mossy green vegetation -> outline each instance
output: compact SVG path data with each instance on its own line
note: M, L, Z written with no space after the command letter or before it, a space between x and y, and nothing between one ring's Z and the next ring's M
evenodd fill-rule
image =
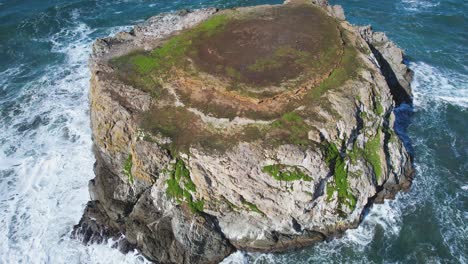
M137 71L143 74L150 72L150 71L158 65L158 62L147 56L145 56L141 54L138 54L131 58L131 62L135 65Z
M298 168L299 167L294 166L290 166L279 164L276 164L272 165L264 166L262 170L263 172L268 174L278 181L294 181L298 180L311 181L312 179L311 177L307 175Z
M283 114L270 124L257 126L249 126L234 135L227 137L221 131L209 128L199 117L184 107L166 106L165 107L151 110L144 114L141 125L142 129L153 134L160 134L173 140L168 147L173 153L183 152L187 152L190 147L196 145L202 146L206 150L220 151L223 152L233 146L239 141L250 142L261 139L265 139L263 143L266 147L277 146L283 144L293 144L306 147L314 143L308 139L308 133L312 128L308 123L303 116L306 115L309 119L312 115L306 110L302 111L290 111ZM306 101L300 100L299 105L293 104L286 109L295 108L301 104L305 104L309 110L313 108L308 105L314 103L314 100L310 100L310 96L317 96L329 89L339 87L348 78L354 78L358 67L356 65L356 50L351 47L346 47L344 51L344 55L340 65L320 86L325 85L321 88L312 88L305 98ZM224 113L228 112L230 117L234 117L239 114L239 110L231 109L226 106L221 106L214 103L203 104L202 108L195 107L205 113L210 113L222 111ZM263 117L252 112L252 117L246 114L245 115L255 119L262 119ZM230 75L238 75L234 69ZM314 94L315 89L319 89L319 94ZM189 100L182 96L183 100Z
M303 6L287 5L252 13L235 10L222 11L192 28L183 30L167 39L158 47L148 52L139 51L111 60L111 65L117 68L115 72L136 87L140 88L157 98L153 108L139 116L140 128L159 139L164 138L161 145L175 155L181 152L187 153L191 147L200 147L207 151L224 152L240 142L257 142L268 148L290 143L306 148L315 143L308 138L312 120L322 118L316 113L317 99L328 90L337 88L347 80L355 77L360 66L356 50L345 36L346 30L319 9L311 5ZM273 121L269 124L258 122L255 126L243 125L227 131L211 125L199 112L209 117L233 119L239 117L262 121ZM289 36L298 36L278 41L276 36L279 30ZM298 176L293 172L277 175L285 179ZM328 110L329 104L324 100L319 103ZM282 101L283 92L289 98ZM174 99L183 104L175 104ZM261 37L255 32L262 32Z
M379 116L380 116L384 113L384 109L381 103L380 102L380 98L377 98L377 100L375 104L375 113Z
M271 124L271 132L279 132L275 134L275 138L272 139L272 141L280 144L286 143L298 145L308 145L310 142L308 138L308 132L310 131L310 127L304 120L297 112L289 112L284 114L276 120Z
M331 89L337 88L343 85L346 81L351 80L355 78L361 66L357 57L357 50L352 46L345 44L342 57L341 62L334 70L329 77L324 80L316 87L310 90L308 94L308 98L315 100L319 99L325 92Z
M311 128L299 114L295 112L288 112L270 124L252 125L246 125L238 132L233 135L224 135L222 130L211 127L202 122L199 116L183 107L178 107L171 106L163 108L151 110L142 115L140 122L140 127L147 133L172 139L170 143L161 144L175 154L182 152L187 154L190 147L196 145L201 147L207 151L217 151L222 153L239 142L252 142L258 140L267 139L261 143L266 147L277 146L283 144L294 144L300 146L308 146L312 143L308 138L308 133Z
M159 97L162 92L161 75L153 74L153 70L159 68L159 62L156 61L149 56L149 52L141 51L137 51L111 60L110 63L112 66L117 68L116 74L124 83L132 85L148 93L155 98Z
M234 145L238 140L249 141L258 139L261 135L257 127L251 126L246 126L242 132L233 137L228 137L218 130L208 126L201 121L200 117L183 107L168 106L160 109L154 109L143 114L140 123L141 128L145 131L154 135L170 138L170 142L161 145L168 149L174 155L181 153L188 153L190 147L195 145L200 146L206 150L223 152Z
M352 193L349 188L348 179L348 173L345 162L335 144L331 143L326 146L325 154L326 153L325 161L331 169L333 176L334 181L327 184L326 189L327 199L330 200L336 191L338 195L338 207L341 211L343 205L347 206L349 209L354 210L356 203L356 197Z
M326 187L327 201L329 201L332 199L334 192L335 194L335 189L333 183L327 183Z
M196 192L196 187L190 177L190 171L186 167L184 163L181 159L177 159L175 164L173 164L169 172L169 178L166 182L167 186L166 192L169 197L173 198L180 204L185 202L193 213L198 213L203 211L204 204L204 200L195 200L193 196Z
M134 182L134 178L131 172L133 164L132 161L132 156L130 153L124 163L123 170L124 176L125 174L128 178L130 184L133 184Z
M347 155L349 159L352 164L356 164L356 162L361 155L362 157L362 150L357 147L357 143L355 142L354 141L353 148L349 151L347 151Z
M266 214L262 211L254 204L244 200L242 200L242 204L246 206L248 209L249 210L257 213L264 216Z
M359 113L360 116L362 120L366 120L368 117L367 113L363 111Z
M248 70L252 72L264 72L278 69L288 67L288 64L293 63L300 67L305 68L309 67L309 64L315 60L312 53L307 52L296 49L286 45L287 46L282 46L277 49L268 57L262 58L257 59L254 63L248 66Z
M228 21L228 17L226 15L218 14L203 22L198 26L184 32L171 38L160 47L153 50L150 54L150 59L157 62L151 64L151 70L157 70L159 74L164 74L174 66L182 66L188 62L185 58L191 50L192 44L203 37L208 37L216 33L221 31Z
M379 129L375 137L372 138L368 140L364 147L363 154L364 158L370 163L374 171L376 178L377 182L379 180L382 175L382 171L381 156L380 154L381 150L381 133L380 129Z
M335 144L331 143L329 144L327 144L325 150L325 161L328 166L334 165L333 164L333 162L340 157L340 153L339 153L338 149Z
M178 35L173 36L170 38L159 47L150 52L140 51L135 52L111 60L110 64L117 68L118 73L122 79L146 91L159 88L158 85L161 79L165 79L172 68L176 66L184 69L189 62L186 57L191 50L191 48L195 41L204 37L210 36L221 30L228 20L226 15L218 14L203 22L199 25Z
M175 142L181 142L187 137L183 134L187 130L186 125L189 124L193 125L192 130L197 129L197 122L199 122L199 118L194 114L185 108L181 107L171 107L159 109L155 109L143 116L143 129L147 130L154 133L161 133L163 136L171 138Z
M259 13L243 14L237 11L225 11L215 15L196 26L170 37L161 45L150 52L138 51L111 60L111 65L117 68L117 71L123 79L146 91L150 91L154 85L159 90L158 84L173 74L169 72L175 68L184 71L190 75L197 75L198 70L227 78L234 82L234 87L245 87L236 83L241 82L251 87L245 91L248 95L250 89L256 90L257 86L278 85L283 81L305 75L302 79L315 78L327 73L340 59L340 34L335 21L327 16L318 8L308 5L291 7L287 6L267 8ZM278 30L284 30L290 36L283 40L278 40L274 36ZM261 35L255 34L256 31L264 31ZM254 41L245 41L251 37ZM320 26L307 26L320 24ZM258 95L263 93L250 93Z
M363 158L371 165L376 177L377 182L382 175L382 171L381 156L380 154L381 150L381 133L380 128L376 135L368 140L363 149L359 148L355 143L352 149L347 152L347 155L351 163L355 164L357 160L361 157Z
M394 130L394 129L388 127L384 127L383 129L384 133L388 138L388 142L393 143L394 143L398 140L398 136Z

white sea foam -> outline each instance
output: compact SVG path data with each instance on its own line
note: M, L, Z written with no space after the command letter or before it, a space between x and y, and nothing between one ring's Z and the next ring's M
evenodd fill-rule
M220 263L222 264L247 264L248 262L248 257L245 252L239 251L237 251L235 252L226 258Z
M7 69L2 72L0 72L0 89L6 89L8 80L9 81L9 76L14 76L20 73L21 69L21 66L16 66L18 67L12 67Z
M43 74L23 87L12 105L0 121L0 140L1 144L0 159L0 226L0 263L144 263L144 259L136 253L124 255L106 245L98 245L84 246L78 241L70 239L71 228L79 221L88 198L87 182L93 177L93 167L94 158L91 151L91 134L89 122L88 98L89 76L87 64L90 49L92 29L82 23L76 23L74 27L64 29L51 37L50 41L53 45L52 52L61 53L66 56L64 64L50 66L43 70ZM10 80L21 73L21 68L13 68L0 73L3 87ZM79 13L73 14L76 18Z
M468 76L447 70L441 70L422 62L415 63L411 63L410 67L414 70L415 73L412 85L414 96L414 103L416 110L419 108L423 108L427 107L427 103L433 101L437 100L460 106L467 108L468 106Z
M416 12L420 12L435 7L437 7L440 3L439 1L427 0L402 0L401 2L405 11Z

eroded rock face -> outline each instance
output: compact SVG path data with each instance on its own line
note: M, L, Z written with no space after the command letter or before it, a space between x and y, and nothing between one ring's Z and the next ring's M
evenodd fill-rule
M94 42L91 64L91 119L96 160L95 170L96 178L90 182L91 201L73 235L86 242L102 242L104 237L120 238L118 245L124 252L137 247L147 258L163 263L217 263L234 250L279 251L309 245L357 226L365 208L374 202L393 197L397 191L409 188L413 172L410 157L394 129L393 105L410 100L411 71L403 64L403 53L382 33L375 33L368 27L355 27L346 22L341 7L331 7L324 1L302 1L289 1L283 5L251 7L220 11L208 9L157 16L127 32Z

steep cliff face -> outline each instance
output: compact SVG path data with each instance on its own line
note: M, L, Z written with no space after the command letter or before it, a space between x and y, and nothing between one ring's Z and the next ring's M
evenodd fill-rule
M163 263L217 263L236 249L263 251L277 251L308 245L357 226L366 207L385 198L393 198L396 192L409 187L413 171L408 153L394 130L393 105L409 100L411 73L403 62L403 53L381 33L375 33L368 27L355 27L346 22L341 7L328 5L325 1L289 1L283 5L251 7L220 11L209 9L156 16L128 32L94 42L91 62L91 119L96 160L95 170L96 178L90 182L91 201L73 234L86 242L101 242L104 237L126 236L117 243L123 252L136 247L148 258Z

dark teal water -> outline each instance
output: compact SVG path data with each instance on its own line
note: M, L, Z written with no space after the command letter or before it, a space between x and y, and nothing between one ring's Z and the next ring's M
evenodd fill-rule
M88 197L87 181L93 177L88 105L88 80L87 59L92 41L122 30L153 15L183 8L197 8L210 6L229 7L282 2L278 1L207 1L145 1L141 0L109 1L0 0L0 263L134 263L145 262L136 252L125 256L105 245L84 246L68 237L71 228L79 219ZM403 106L396 110L400 125L412 145L417 173L414 184L410 192L384 204L374 206L358 229L348 231L344 237L309 248L285 254L249 254L238 252L226 259L224 263L466 263L468 259L468 130L468 2L463 0L376 0L372 1L334 0L334 4L343 4L349 21L356 24L372 24L376 30L384 31L399 45L406 50L411 68L415 71L413 107Z

